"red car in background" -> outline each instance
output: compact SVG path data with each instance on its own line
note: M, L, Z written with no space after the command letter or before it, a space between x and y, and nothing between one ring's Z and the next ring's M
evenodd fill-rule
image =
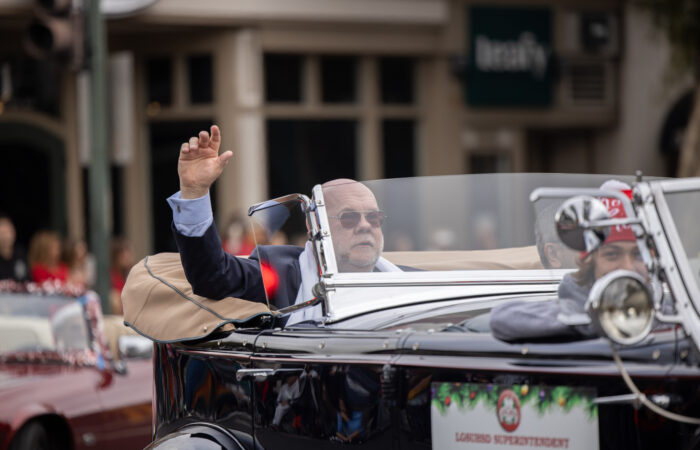
M142 448L151 441L152 343L139 336L130 335L119 316L103 317L98 297L92 292L78 296L55 292L50 293L31 285L20 289L0 289L0 449L121 449Z

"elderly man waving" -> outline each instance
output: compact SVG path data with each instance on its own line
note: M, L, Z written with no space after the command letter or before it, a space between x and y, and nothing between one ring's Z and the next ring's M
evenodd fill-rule
M279 282L273 301L274 306L281 308L311 299L312 286L317 280L317 268L308 242L305 248L284 245L260 247L248 258L239 258L225 253L214 224L209 189L234 155L230 150L220 154L221 132L217 126L211 126L211 135L204 130L181 146L178 164L180 191L168 198L173 214L173 231L187 278L196 294L213 299L232 297L261 302L267 302L259 261L260 253L264 252L266 260L274 261ZM344 272L375 271L396 271L401 270L381 257L384 240L381 227L385 215L379 210L375 196L367 187L353 180L339 179L323 184L335 252L339 271ZM316 306L313 310L296 313L289 322L314 319L320 316L320 307Z

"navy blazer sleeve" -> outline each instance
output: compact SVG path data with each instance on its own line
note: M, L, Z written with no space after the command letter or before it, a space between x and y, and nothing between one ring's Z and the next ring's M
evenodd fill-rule
M195 294L212 299L221 299L229 296L253 301L266 302L264 289L258 261L254 259L238 258L224 252L216 227L212 224L201 237L192 237L181 234L172 226L174 236L181 258L184 271L188 281L191 285Z
M172 226L174 236L180 255L185 274L195 294L212 299L221 299L227 297L234 297L252 301L266 303L266 297L261 275L257 250L248 258L239 258L224 252L216 227L213 223L201 237L191 237L181 234ZM264 246L260 248L264 260L271 262L278 274L280 283L275 296L270 303L280 308L293 304L301 281L298 260L299 255L303 249L295 246Z

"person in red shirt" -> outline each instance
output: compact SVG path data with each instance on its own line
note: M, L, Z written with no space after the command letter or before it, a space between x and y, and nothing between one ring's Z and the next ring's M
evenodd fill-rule
M59 235L53 231L44 230L36 233L32 238L30 244L28 257L32 281L39 283L43 283L46 281L56 281L65 284L68 280L69 271L67 265L61 261L62 246Z

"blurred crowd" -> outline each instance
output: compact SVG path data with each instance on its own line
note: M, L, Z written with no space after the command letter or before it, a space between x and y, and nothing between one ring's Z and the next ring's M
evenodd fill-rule
M96 279L96 262L84 239L64 239L58 232L51 230L39 230L30 238L27 250L17 240L16 231L12 218L0 211L0 280L11 280L19 282L33 282L38 284L51 283L55 285L65 285L74 290L82 291L95 288ZM302 232L290 239L281 230L268 237L262 230L256 230L252 224L240 216L235 215L230 217L223 229L221 239L224 250L235 255L247 256L254 251L256 244L272 245L287 244L303 246L307 236ZM113 237L111 243L110 280L110 313L117 315L123 315L121 295L128 274L135 262L130 242L122 237Z
M94 258L90 253L86 242L82 239L72 239L64 240L59 233L51 230L39 230L31 237L27 251L16 241L16 230L12 219L8 216L0 213L0 279L4 280L8 279L20 282L26 282L64 284L79 290L93 289L96 279L96 266ZM111 283L110 304L112 314L122 314L121 292L124 286L129 271L134 264L132 251L128 241L120 237L113 237L111 245L110 278Z
M276 231L270 235L265 231L261 225L245 219L241 216L237 214L232 214L221 229L221 239L224 251L235 256L247 256L252 253L257 245L293 245L303 247L307 239L306 233L303 231L292 233L290 237L282 230Z

